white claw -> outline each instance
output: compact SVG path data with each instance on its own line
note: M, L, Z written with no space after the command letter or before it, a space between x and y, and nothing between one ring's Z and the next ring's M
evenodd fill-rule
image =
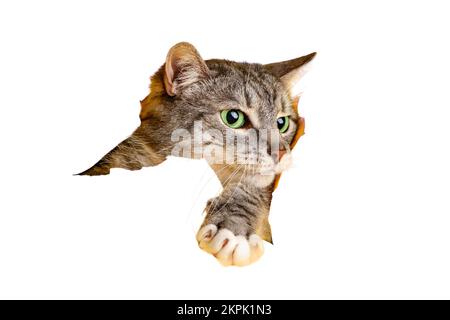
M258 260L262 255L264 251L263 242L259 236L255 234L251 235L248 239L243 236L235 236L232 231L224 228L219 230L216 225L210 224L209 225L202 227L197 234L197 239L199 243L199 247L205 251L214 255L222 265L227 266L233 265L238 266L246 266Z
M217 231L217 226L212 224L210 224L201 228L198 232L196 237L198 242L204 241L208 241L212 239L216 233Z
M251 251L250 262L251 263L252 263L256 261L262 256L264 252L264 248L262 239L258 236L258 235L254 234L249 237L250 253Z
M222 265L227 266L232 265L233 261L232 256L233 258L233 253L236 247L237 243L236 237L233 235L234 236L230 239L226 239L228 240L227 242L220 251L216 253L216 257Z
M251 253L249 243L245 237L241 236L236 237L237 241L237 245L234 251L233 256L233 264L237 266L244 266L250 264L250 259Z
M206 249L204 250L210 253L215 254L221 250L227 243L234 239L234 235L230 230L226 229L221 229L209 243Z

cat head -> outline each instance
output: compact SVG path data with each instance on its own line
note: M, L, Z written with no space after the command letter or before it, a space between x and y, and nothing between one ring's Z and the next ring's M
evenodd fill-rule
M163 133L158 133L168 146L172 155L207 159L210 164L242 164L258 177L267 177L266 181L273 181L273 177L285 168L290 157L289 153L298 135L302 122L296 109L297 95L293 90L306 71L309 63L314 57L314 53L291 60L268 64L244 63L214 59L205 61L191 44L184 42L172 46L167 55L166 62L151 79L151 94L141 102L142 107L140 115L142 121L160 122Z

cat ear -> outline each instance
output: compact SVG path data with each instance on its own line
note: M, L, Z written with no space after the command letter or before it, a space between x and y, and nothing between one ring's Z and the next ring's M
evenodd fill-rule
M168 52L165 65L165 69L164 82L167 94L174 96L178 94L187 86L203 78L208 76L209 71L206 64L194 46L186 42L182 42L173 46Z
M267 70L279 78L283 84L291 93L294 96L299 95L295 92L293 92L294 88L299 82L302 77L309 71L310 63L314 58L317 52L314 52L309 54L295 59L274 63L263 65Z

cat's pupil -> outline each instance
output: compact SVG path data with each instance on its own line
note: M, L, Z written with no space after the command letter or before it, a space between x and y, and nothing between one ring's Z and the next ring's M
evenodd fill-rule
M231 110L231 112L230 110L226 116L226 120L227 118L228 123L232 124L236 122L239 119L239 115L237 111L233 110Z
M285 117L280 117L282 118L278 118L277 121L277 125L279 130L281 130L285 124L285 119L286 121Z

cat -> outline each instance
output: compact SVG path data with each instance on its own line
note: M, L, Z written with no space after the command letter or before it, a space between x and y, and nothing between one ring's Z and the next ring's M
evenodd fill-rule
M197 234L197 240L200 248L216 257L222 265L248 266L263 255L263 240L273 242L268 217L273 192L277 185L280 174L290 163L290 151L304 131L304 120L297 113L298 96L293 92L293 88L305 72L306 68L315 56L316 52L294 59L270 64L242 63L219 59L203 60L194 46L184 41L173 46L169 51L165 62L151 78L150 93L141 103L140 126L126 139L109 152L92 167L79 174L92 176L109 174L111 168L122 168L130 170L137 170L143 167L159 165L170 155L194 158L205 158L215 172L223 187L221 194L207 202L205 219ZM199 125L213 132L199 137L195 127ZM219 154L228 154L227 160L219 159ZM180 141L185 135L190 136L190 140ZM243 149L238 140L246 142ZM253 144L256 140L258 148Z

